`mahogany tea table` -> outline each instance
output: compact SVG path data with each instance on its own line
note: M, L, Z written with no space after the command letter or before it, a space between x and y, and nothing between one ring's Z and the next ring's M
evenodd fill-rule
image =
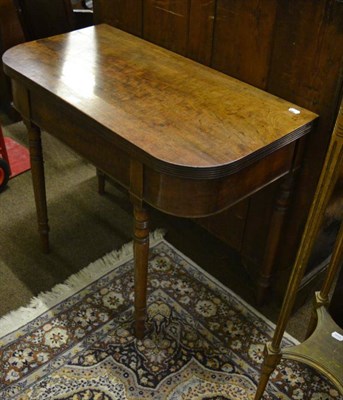
M28 130L33 182L39 230L43 251L49 251L47 210L41 139L41 129L55 136L129 191L134 210L135 300L135 327L137 337L143 337L146 308L147 269L149 249L149 236L147 204L171 215L195 218L218 213L276 180L284 177L271 225L269 242L270 250L261 269L261 281L269 279L291 189L292 176L300 164L304 136L311 130L317 115L297 106L228 76L117 29L103 24L48 38L22 44L7 51L3 57L5 73L11 78L15 106L22 116Z

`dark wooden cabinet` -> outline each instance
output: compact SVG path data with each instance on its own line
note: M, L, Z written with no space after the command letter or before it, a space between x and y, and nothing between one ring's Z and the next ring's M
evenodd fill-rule
M92 25L93 23L93 14L91 10L85 9L73 9L71 0L15 0L21 17L22 25L24 29L27 40L33 40L55 35Z
M18 18L17 11L12 0L0 0L0 58L6 50L15 45L24 41L24 36L21 25ZM11 102L12 98L11 91L10 82L8 78L4 73L1 61L0 74L0 109L9 114L13 115L14 111L11 107Z
M23 25L27 39L32 40L67 32L73 29L74 25L72 6L70 0L51 0L48 2L44 0L16 0L21 13Z

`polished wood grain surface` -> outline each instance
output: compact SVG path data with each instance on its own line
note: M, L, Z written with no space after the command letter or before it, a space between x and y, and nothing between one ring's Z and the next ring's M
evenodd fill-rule
M237 171L306 133L310 128L310 123L316 118L314 114L257 89L149 43L130 35L105 25L101 25L17 47L6 53L4 60L6 72L12 76L23 75L30 80L30 85L38 85L43 90L53 91L68 104L90 116L111 132L115 132L114 140L127 151L132 151L133 146L143 160L158 169L176 175L204 178L224 176ZM300 110L295 115L290 109Z

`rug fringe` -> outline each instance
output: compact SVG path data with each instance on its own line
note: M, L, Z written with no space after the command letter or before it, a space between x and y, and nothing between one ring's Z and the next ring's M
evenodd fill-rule
M28 323L50 309L60 302L66 299L78 291L81 290L110 271L116 268L123 263L131 259L133 255L133 241L123 245L121 249L112 251L89 265L77 273L70 276L64 283L55 285L50 291L41 293L37 296L31 299L30 303L26 306L12 311L0 318L0 339ZM154 245L164 237L165 233L164 229L158 229L150 233L150 245Z

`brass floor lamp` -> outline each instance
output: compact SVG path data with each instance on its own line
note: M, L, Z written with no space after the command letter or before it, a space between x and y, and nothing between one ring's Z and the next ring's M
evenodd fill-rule
M280 350L280 345L292 310L299 285L303 276L328 203L339 174L343 167L343 99L342 101L326 157L324 165L296 259L274 333L272 341L266 344L260 379L254 400L260 400L268 383L270 376L282 358L291 359L302 362L316 369L329 379L343 395L343 330L331 318L327 310L330 289L343 259L343 222L341 226L335 244L331 259L321 290L315 293L315 306L309 325L307 339L301 344Z

